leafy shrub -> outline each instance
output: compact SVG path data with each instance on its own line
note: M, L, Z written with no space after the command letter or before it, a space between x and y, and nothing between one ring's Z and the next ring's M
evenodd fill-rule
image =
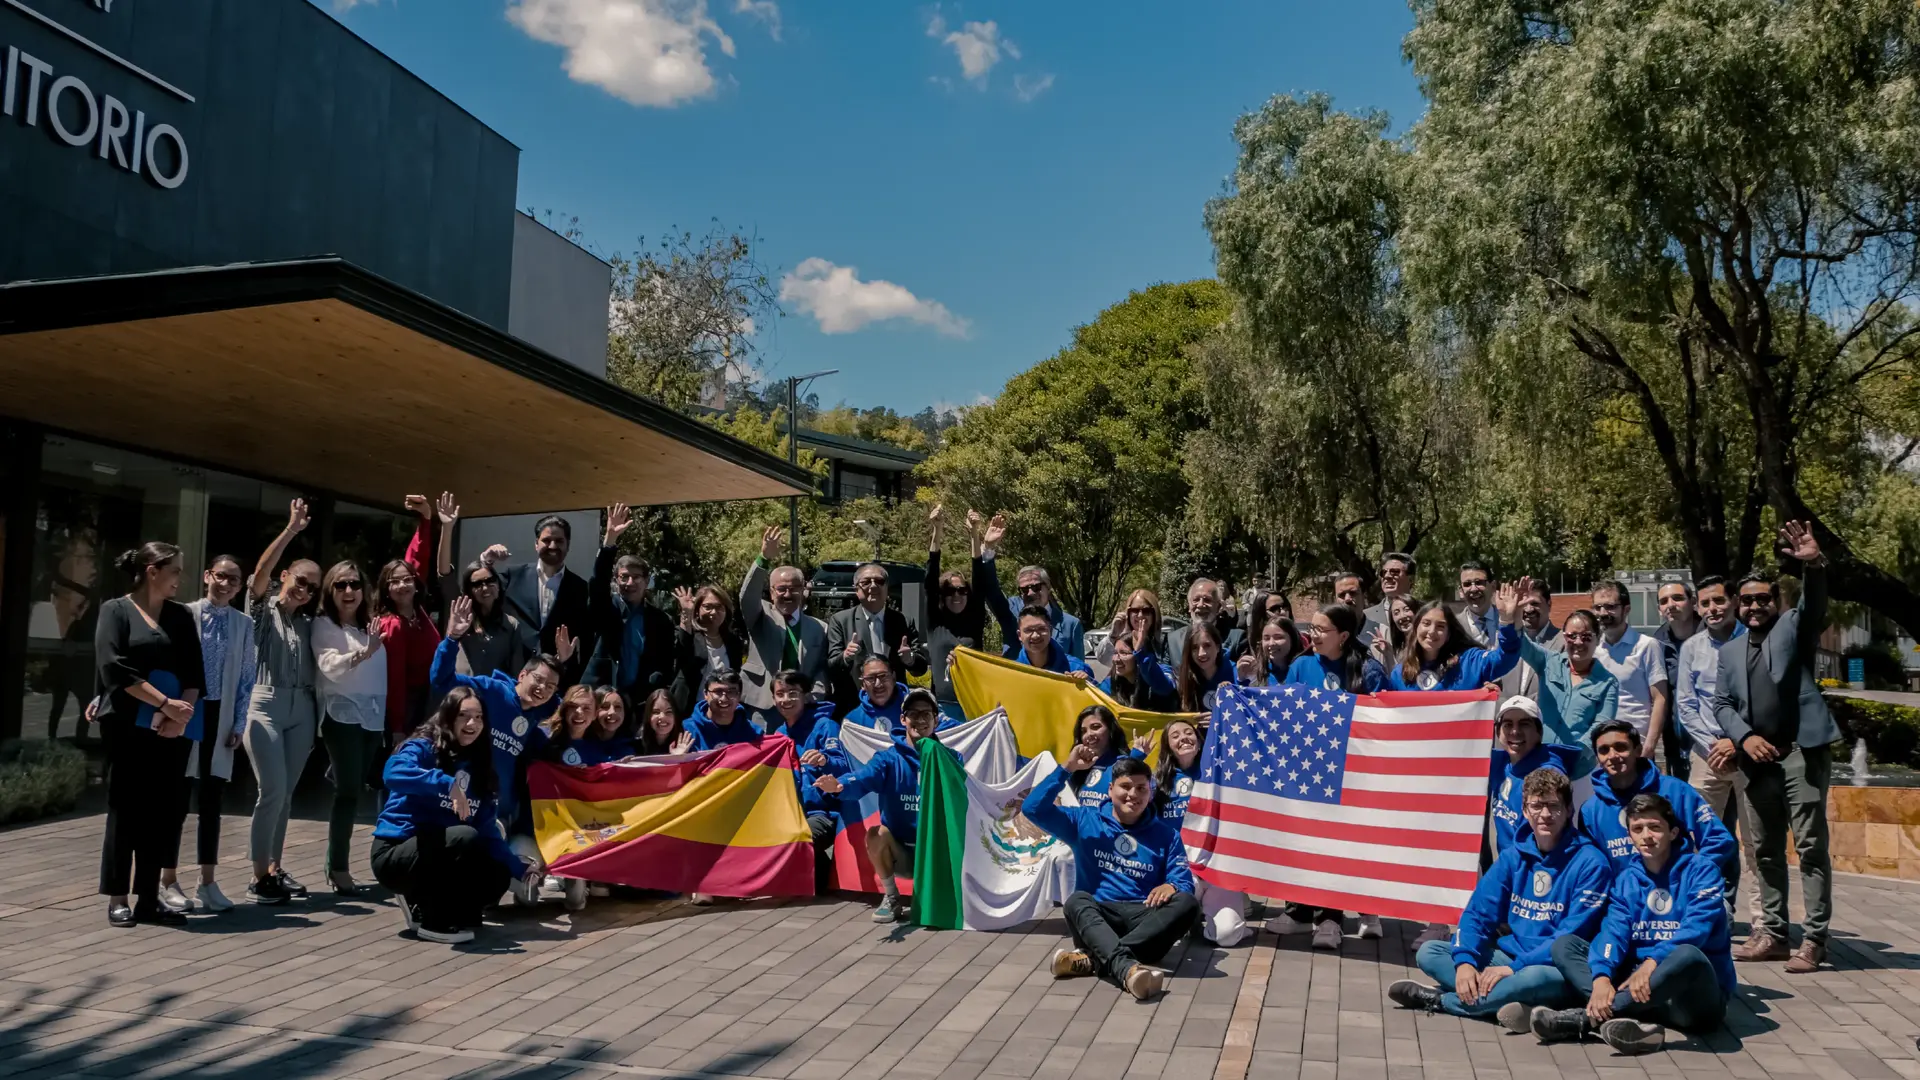
M67 743L51 740L14 741L0 744L0 824L29 820L70 810L76 803L87 785L87 763L84 753Z
M1872 758L1880 763L1920 768L1920 710L1896 704L1830 695L1826 700L1836 720L1850 738L1865 739Z

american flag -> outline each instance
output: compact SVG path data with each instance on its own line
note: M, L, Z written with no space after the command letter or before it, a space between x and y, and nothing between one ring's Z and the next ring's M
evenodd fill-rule
M1426 922L1456 922L1476 883L1488 790L1488 758L1494 729L1495 697L1487 692L1400 692L1363 696L1301 685L1254 688L1226 686L1218 690L1203 754L1200 781L1192 791L1182 833L1194 873L1211 884L1273 899Z

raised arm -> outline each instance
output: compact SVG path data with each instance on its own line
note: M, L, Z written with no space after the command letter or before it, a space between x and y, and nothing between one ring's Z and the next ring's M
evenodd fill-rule
M460 509L451 492L442 492L436 507L437 516L440 523L436 559L436 576L445 577L453 573L454 565L452 540L455 523L459 520Z
M249 592L256 600L263 599L271 590L273 582L273 572L294 537L306 528L309 522L308 510L304 499L295 499L290 502L288 522L262 554L249 584Z
M782 541L782 530L777 526L770 526L764 531L760 555L749 568L740 593L740 615L747 634L751 637L764 617L773 560L778 558Z
M416 529L403 555L403 560L412 570L419 583L419 589L423 594L428 580L429 549L433 544L434 508L424 495L407 495L404 501L406 508L417 515Z
M1779 542L1784 553L1801 563L1802 591L1797 605L1796 650L1803 661L1810 661L1816 650L1827 620L1828 608L1828 592L1825 572L1826 560L1808 522L1788 522L1780 529Z
M941 555L944 527L943 510L941 504L935 504L929 512L929 551L926 564L919 623L924 627L931 628L933 614L938 604L939 582L942 568Z
M984 600L1001 629L1003 644L1013 645L1018 642L1018 625L1009 600L1003 593L997 579L995 556L997 545L1004 537L1007 527L1004 514L996 514L988 523L982 538L981 577L984 588Z

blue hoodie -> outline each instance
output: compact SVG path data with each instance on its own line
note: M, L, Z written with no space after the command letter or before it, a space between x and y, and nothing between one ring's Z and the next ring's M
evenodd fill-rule
M1571 777L1580 753L1576 748L1543 742L1516 764L1502 748L1491 752L1489 788L1489 811L1493 819L1499 849L1503 850L1531 831L1523 816L1523 788L1526 777L1539 768L1549 768Z
M1510 958L1513 969L1550 964L1553 941L1564 934L1589 939L1599 928L1606 909L1612 871L1603 852L1569 825L1554 850L1543 854L1531 830L1516 842L1506 845L1488 872L1481 879L1461 916L1454 941L1453 961L1484 969L1491 960L1496 946Z
M1201 755L1197 755L1191 768L1183 769L1175 765L1170 788L1163 792L1155 792L1160 806L1160 817L1171 824L1176 830L1182 827L1193 787L1200 782L1200 771Z
M1608 914L1591 944L1588 961L1594 977L1607 976L1619 986L1634 967L1648 958L1660 962L1679 945L1690 944L1700 949L1712 963L1724 996L1731 997L1736 985L1724 891L1725 876L1716 861L1698 852L1685 850L1678 842L1665 868L1657 874L1649 871L1639 856L1617 871L1612 888ZM1590 993L1591 986L1575 988Z
M1344 663L1327 660L1316 652L1310 651L1292 660L1284 683L1312 686L1335 691L1346 692ZM1387 681L1386 669L1376 660L1362 653L1362 670L1363 692L1371 694L1385 688Z
M557 763L572 766L592 766L620 760L637 752L631 739L598 739L590 737L569 741L552 756Z
M1034 824L1062 840L1074 851L1076 870L1076 890L1090 893L1097 901L1144 902L1150 891L1164 883L1180 891L1192 893L1194 888L1178 826L1148 810L1132 826L1123 826L1115 817L1110 803L1097 809L1060 807L1055 800L1067 785L1068 773L1058 768L1028 793L1021 810Z
M1521 651L1518 632L1511 623L1502 623L1499 628L1495 648L1470 648L1458 655L1456 664L1442 672L1424 667L1412 684L1404 678L1402 667L1397 661L1387 671L1387 689L1439 691L1476 690L1487 683L1497 681L1519 662ZM1418 685L1430 676L1434 679L1433 685Z
M856 724L884 733L890 733L897 729L903 729L901 714L907 688L898 686L885 706L874 706L866 690L860 692L859 703L842 718L840 724Z
M1119 758L1117 751L1109 750L1096 760L1087 771L1082 785L1076 793L1080 806L1095 809L1110 803L1109 787L1111 782L1111 768ZM1144 760L1144 754L1134 751L1129 755Z
M471 817L463 823L452 810L452 795L456 787L465 788L469 774L462 768L450 774L437 768L437 753L431 741L416 737L402 743L389 757L383 769L383 785L388 793L372 835L391 841L401 841L413 836L422 828L441 830L464 824L473 826L486 841L489 853L517 878L527 871L521 859L512 852L501 833L494 800L482 798L471 799Z
M1628 835L1624 806L1636 795L1649 792L1667 798L1679 819L1688 825L1689 847L1722 867L1732 869L1738 857L1739 846L1707 802L1690 785L1662 773L1652 761L1641 760L1638 782L1624 797L1614 791L1603 768L1591 773L1592 796L1579 810L1580 829L1607 852L1617 874L1627 865L1642 862Z
M869 794L880 797L880 822L904 845L911 846L916 842L920 803L920 755L911 738L903 731L893 735L893 744L850 772L834 774L844 787L838 798L850 804ZM855 812L849 816L856 821L860 816Z
M686 732L692 736L692 751L715 750L727 745L756 742L762 733L754 723L749 712L744 705L737 705L732 723L723 726L712 719L704 698L695 707L692 715L683 725Z
M769 733L784 734L794 742L796 758L810 750L818 750L827 758L825 767L798 765L795 776L804 813L834 814L839 812L839 798L818 790L812 783L821 775L842 773L848 770L851 762L840 741L840 724L831 718L832 702L817 702L794 723L782 725ZM767 714L770 719L779 718L776 712Z
M1151 652L1135 652L1136 678L1144 684L1149 694L1155 699L1170 700L1176 696L1177 690L1170 669ZM1099 681L1099 688L1110 696L1114 696L1113 685L1113 676L1110 672L1107 678Z
M437 646L430 669L430 692L437 702L459 685L473 690L482 702L493 750L493 765L499 788L497 810L500 821L517 827L520 823L524 777L521 763L531 749L536 756L549 740L540 724L555 711L560 701L557 694L541 705L527 710L520 703L516 678L498 670L489 675L469 675L458 673L459 640L447 637Z
M1078 656L1066 651L1056 636L1048 651L1048 662L1043 669L1062 674L1076 671L1086 673L1091 677L1091 671ZM1034 666L1028 657L1025 648L1020 646L1013 658L1019 663Z

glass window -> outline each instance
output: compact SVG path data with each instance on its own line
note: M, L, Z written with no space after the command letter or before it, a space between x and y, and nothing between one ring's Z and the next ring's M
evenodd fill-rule
M322 563L323 570L339 561L352 560L360 566L368 581L375 580L385 562L402 557L420 519L402 510L387 510L339 500L335 505L330 546Z
M181 547L185 572L177 599L185 603L202 595L201 575L211 554L233 554L249 572L258 555L284 523L292 491L266 483L62 436L47 436L43 442L40 498L33 527L35 544L22 723L23 736L77 736L83 733L81 718L94 686L93 638L97 605L127 588L112 566L119 554L149 540L162 540ZM308 536L295 543L296 554L313 543Z

